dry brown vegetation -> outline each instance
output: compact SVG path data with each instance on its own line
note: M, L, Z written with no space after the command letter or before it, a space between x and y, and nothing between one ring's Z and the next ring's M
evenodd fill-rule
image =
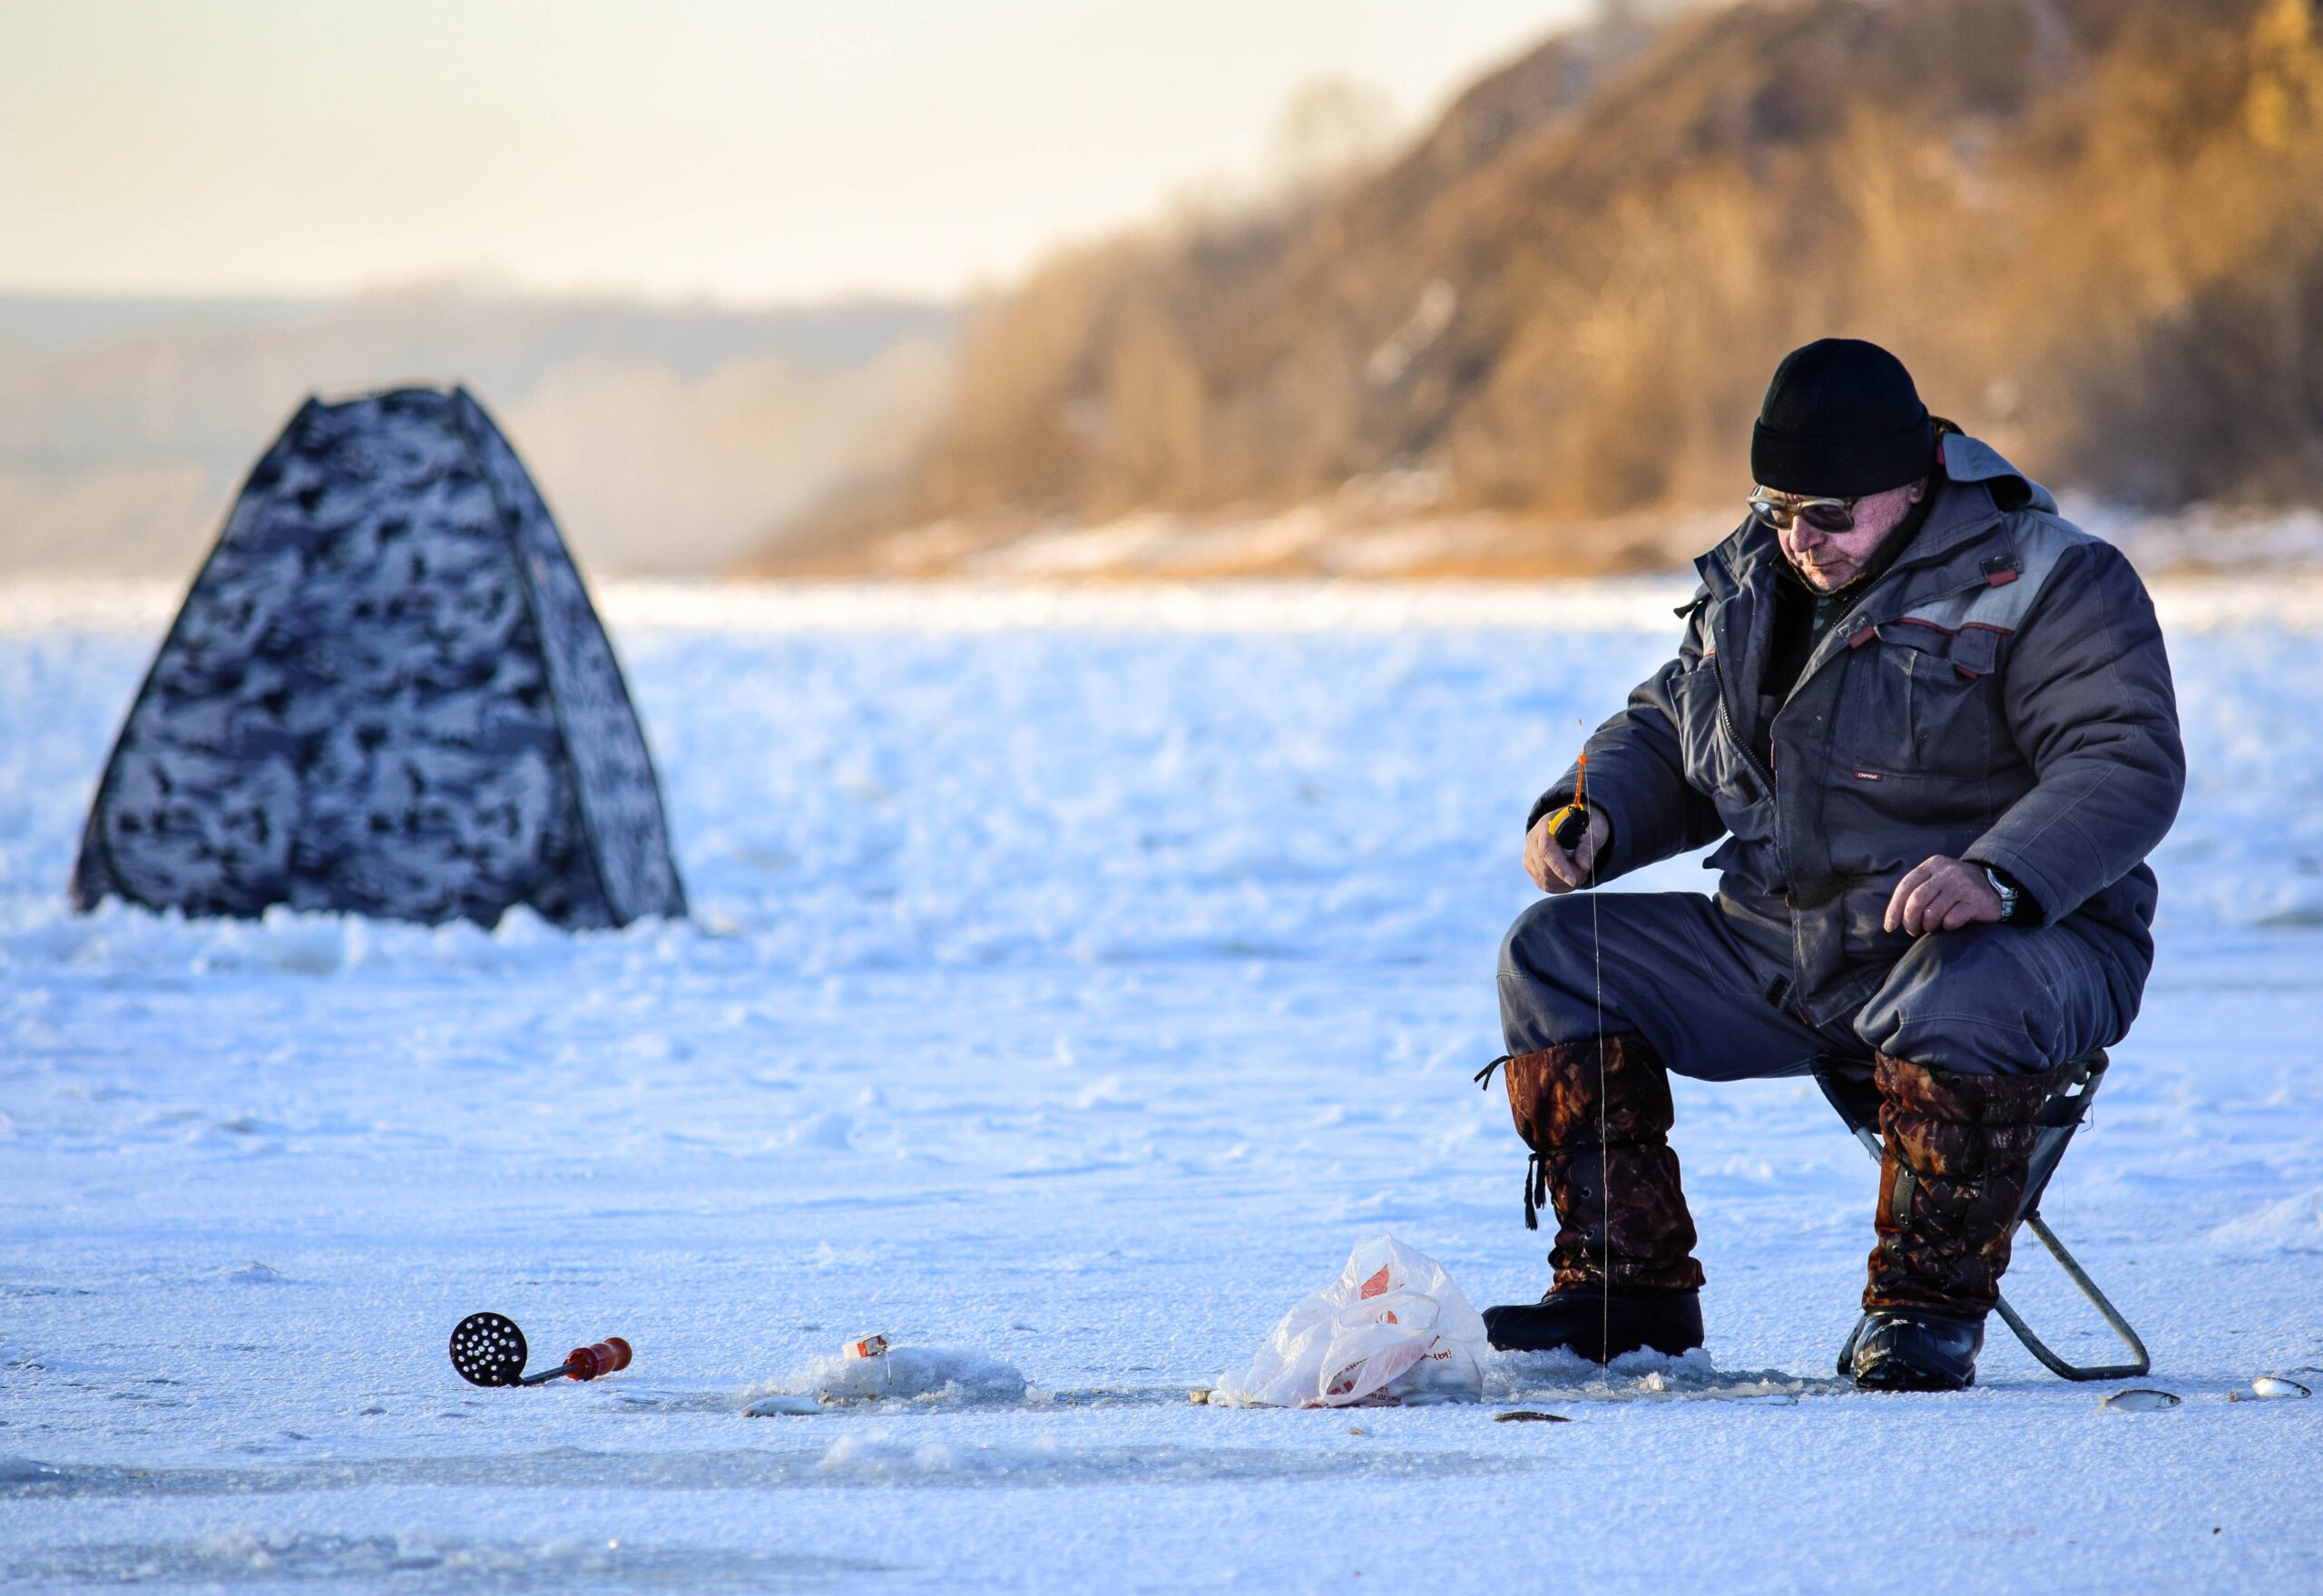
M1556 38L1474 87L1410 151L1358 182L1274 213L1108 242L1060 256L972 326L946 418L909 473L769 552L764 569L942 568L1043 527L1103 525L1136 512L1212 530L1224 569L1313 568L1315 551L1387 522L1450 528L1407 568L1563 570L1652 562L1678 551L1638 529L1743 494L1747 431L1767 375L1785 349L1829 332L1874 338L1905 357L1930 402L2049 479L2128 503L2311 500L2323 493L2323 43L2310 0L1760 0L1644 25L1615 21ZM1274 536L1291 505L1325 506L1329 537Z

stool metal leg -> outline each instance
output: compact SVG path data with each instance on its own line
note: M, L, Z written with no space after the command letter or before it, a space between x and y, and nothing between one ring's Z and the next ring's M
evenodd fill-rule
M2134 1357L2133 1363L2081 1366L2066 1360L2048 1346L2003 1296L1995 1305L2000 1317L2028 1352L2057 1376L2075 1383L2140 1377L2151 1372L2151 1355L2137 1333L2034 1209L2021 1215L2019 1225L2030 1225L2037 1238ZM1818 1070L1816 1078L1850 1131L1876 1163L1883 1158L1884 1150L1877 1131L1850 1114L1841 1095ZM1861 1316L1839 1351L1838 1367L1842 1376L1850 1372L1854 1352L1868 1318ZM2093 1078L2085 1083L2078 1102L2083 1107L2095 1092ZM2045 1170L2040 1186L2046 1187Z
M2059 1377L2076 1383L2140 1377L2151 1372L2151 1356L2137 1333L2037 1213L2026 1216L2024 1219L2067 1275L2135 1357L2128 1364L2078 1366L2058 1356L2036 1335L2003 1296L1997 1303L1997 1311L2027 1351Z

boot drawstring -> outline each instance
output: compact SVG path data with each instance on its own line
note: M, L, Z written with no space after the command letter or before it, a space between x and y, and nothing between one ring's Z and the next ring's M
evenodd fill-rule
M1529 1230L1538 1230L1538 1211L1548 1200L1547 1180L1548 1170L1545 1157L1536 1150L1529 1155L1524 1187L1524 1227Z
M1524 1201L1525 1228L1529 1230L1538 1230L1538 1211L1548 1203L1548 1170L1544 1156L1536 1150L1530 1152L1524 1181ZM1473 1077L1481 1090L1488 1092L1495 1071L1509 1062L1513 1055L1504 1053L1490 1062Z

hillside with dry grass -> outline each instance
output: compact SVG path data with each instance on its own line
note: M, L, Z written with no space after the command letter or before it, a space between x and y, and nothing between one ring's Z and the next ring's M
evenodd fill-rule
M1758 0L1645 24L1616 20L1556 37L1471 88L1417 142L1367 174L1272 210L1103 242L1061 255L972 322L944 417L907 472L832 507L754 562L763 571L1549 572L1649 566L1693 549L1747 489L1746 436L1768 373L1785 349L1825 333L1874 338L1905 357L1930 403L2050 480L2121 504L2283 504L2323 497L2323 44L2312 0Z

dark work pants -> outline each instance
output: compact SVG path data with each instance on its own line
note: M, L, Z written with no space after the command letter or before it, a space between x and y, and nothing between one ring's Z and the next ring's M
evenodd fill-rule
M1542 899L1519 916L1502 944L1499 987L1507 1049L1516 1055L1614 1032L1639 1032L1675 1073L1711 1081L1803 1074L1819 1053L1868 1061L1874 1050L1932 1068L1982 1074L2035 1072L2116 1043L2129 1027L2099 955L2068 928L1982 925L1921 936L1854 1016L1817 1028L1768 995L1789 968L1789 947L1755 945L1767 934L1700 894L1584 892Z

